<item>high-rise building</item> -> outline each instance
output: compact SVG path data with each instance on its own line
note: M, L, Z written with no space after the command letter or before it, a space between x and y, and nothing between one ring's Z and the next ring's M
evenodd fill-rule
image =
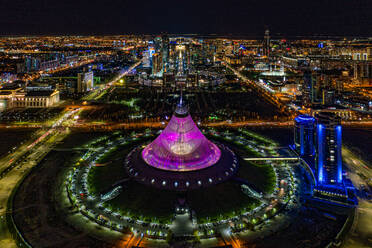
M330 89L322 89L322 104L325 105L332 105L334 103L335 97L335 91Z
M86 72L78 73L77 82L77 93L83 93L91 90L93 87L94 82L93 71L89 71L91 72Z
M316 149L315 169L313 170L316 178L316 184L313 190L313 197L349 205L357 205L358 201L355 195L355 189L350 180L343 180L342 165L342 155L341 151L342 147L342 133L341 118L337 116L334 112L321 112L316 115L317 122Z
M305 115L300 115L295 118L295 123L294 144L294 148L299 155L302 156L306 157L315 155L314 138L315 140L315 118L311 116Z
M168 35L164 34L162 36L162 57L163 63L162 61L163 69L163 73L168 72L169 67L168 62L169 64L169 39Z
M157 75L155 74L159 74L162 70L163 69L162 66L162 59L161 54L157 53L155 53L154 55L153 53L152 60L152 74Z
M350 180L343 180L342 167L342 156L341 152L342 144L342 134L341 119L333 112L323 112L316 113L316 118L306 115L300 115L295 118L294 141L292 148L300 157L302 162L307 165L305 170L311 170L311 176L314 180L314 185L312 193L314 198L329 200L343 204L354 205L358 202L355 196L355 190Z
M315 103L319 103L323 101L323 94L322 90L327 87L324 86L325 82L324 75L316 74L314 75L312 71L311 71L309 67L308 67L304 69L302 89L303 97L304 105L308 106Z
M307 106L311 104L313 100L313 81L312 74L310 70L305 70L304 73L303 77L302 92L304 105Z
M145 68L151 68L152 58L151 59L152 55L152 51L148 50L144 51L142 53L143 58L142 56L142 67Z
M372 62L364 61L356 61L358 62L354 62L354 79L360 82L360 84L371 85L372 85Z
M270 31L267 29L265 32L263 46L263 55L269 57L270 55Z
M335 113L331 112L321 112L316 115L317 121L317 133L316 156L316 173L318 184L323 185L342 185L342 156L341 152L342 144L342 134L341 119Z
M157 53L161 52L162 48L162 40L160 36L156 37L153 41L153 42L155 50Z
M177 57L176 60L176 70L178 75L184 75L185 73L185 56L186 46L184 45L177 45L176 48Z

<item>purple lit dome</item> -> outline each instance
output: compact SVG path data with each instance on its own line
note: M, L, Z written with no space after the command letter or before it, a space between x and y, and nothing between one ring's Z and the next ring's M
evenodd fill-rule
M160 169L174 171L189 171L202 169L213 165L218 162L221 156L221 151L217 146L206 138L198 128L189 114L187 107L182 103L182 96L179 104L178 104L175 112L167 126L162 132L154 141L144 148L142 152L142 157L147 164Z

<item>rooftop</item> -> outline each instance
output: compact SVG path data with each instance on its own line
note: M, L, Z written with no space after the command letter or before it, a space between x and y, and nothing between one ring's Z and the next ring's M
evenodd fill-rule
M26 94L26 96L30 97L45 96L50 96L54 93L56 92L52 90L43 90L41 91L28 91Z
M0 89L0 91L9 91L21 89L21 87L17 84L4 84Z

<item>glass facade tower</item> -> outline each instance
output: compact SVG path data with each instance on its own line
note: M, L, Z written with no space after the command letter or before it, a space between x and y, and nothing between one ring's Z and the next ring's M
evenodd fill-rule
M317 128L316 151L317 155L316 160L316 169L317 179L319 184L334 185L338 185L342 184L342 156L341 152L342 146L342 132L341 121L339 117L335 114L330 112L322 112L317 115Z
M295 124L294 143L296 152L301 156L313 156L315 153L314 141L315 137L315 118L311 116L305 115L300 115L295 118Z

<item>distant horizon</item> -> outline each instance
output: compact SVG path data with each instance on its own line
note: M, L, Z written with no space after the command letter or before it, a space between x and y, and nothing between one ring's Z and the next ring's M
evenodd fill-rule
M255 34L213 34L215 33L208 34L186 33L123 33L101 34L97 33L87 34L80 34L76 33L66 34L59 33L43 34L0 34L0 38L13 37L73 37L80 36L84 37L95 36L99 37L122 36L158 36L164 34L175 37L180 36L188 37L215 38L223 38L246 39L257 39L255 40L263 39L264 34L263 31L261 35ZM270 33L270 37L273 39L278 39L282 38L291 39L295 40L296 38L319 39L343 39L345 38L350 39L354 38L367 39L372 41L372 35L330 35L324 34L302 35L288 35L277 33Z

